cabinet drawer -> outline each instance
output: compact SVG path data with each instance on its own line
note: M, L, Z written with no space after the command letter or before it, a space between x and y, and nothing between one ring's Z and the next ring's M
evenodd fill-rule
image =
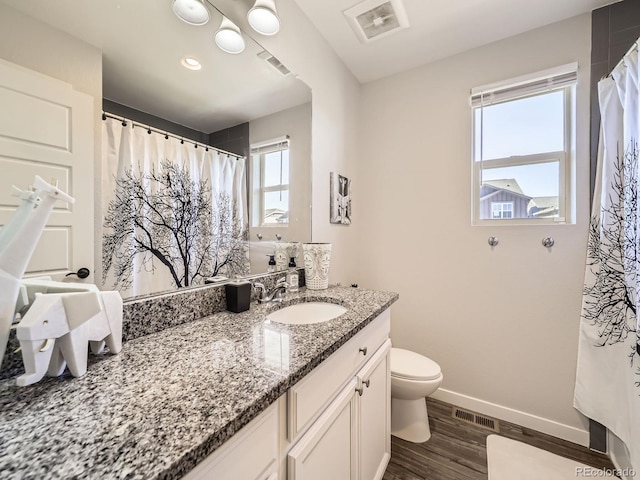
M287 402L288 415L287 434L288 438L291 442L313 422L345 383L351 379L364 364L389 337L390 329L390 310L387 309L305 377L288 391Z
M221 447L206 458L185 476L181 480L233 480L237 479L250 480L269 480L277 477L278 461L279 456L278 445L278 401L242 429Z

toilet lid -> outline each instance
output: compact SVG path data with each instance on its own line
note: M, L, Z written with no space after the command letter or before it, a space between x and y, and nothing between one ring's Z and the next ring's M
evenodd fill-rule
M391 375L400 378L412 380L432 380L438 378L441 374L440 366L434 361L415 352L398 348L392 348L390 357L391 371Z

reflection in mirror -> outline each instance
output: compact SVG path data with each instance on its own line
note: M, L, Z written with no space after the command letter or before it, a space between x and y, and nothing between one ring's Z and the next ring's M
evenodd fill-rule
M211 266L187 282L184 269L168 281L144 281L143 289L123 289L123 296L162 291L177 285L193 285L216 273L225 277L235 273L264 273L269 267L267 254L274 254L277 242L311 242L310 194L311 190L311 90L247 35L243 34L246 46L242 54L230 55L216 48L213 37L222 19L221 13L210 7L210 22L201 26L188 25L173 14L170 3L160 5L156 0L138 0L134 2L114 2L110 0L67 0L56 2L45 0L0 0L10 7L63 31L102 51L102 91L105 111L140 123L146 127L131 128L132 122L119 133L104 133L103 142L145 132L148 142L154 134L146 134L147 127L174 134L193 152L198 143L200 159L203 146L211 145L245 158L244 189L246 233L249 249L245 254L246 269L217 271ZM102 198L97 198L107 219L109 201L118 184L112 174L102 177ZM260 148L273 143L286 138L287 152L279 151L277 160L264 160ZM158 257L152 262L146 256L131 262L140 271L156 271L165 267ZM261 166L276 164L281 171L277 183L266 181ZM201 66L200 70L186 69L184 64L193 63L187 57L197 60ZM163 150L168 158L180 148ZM279 202L286 197L290 203L285 207ZM142 154L132 164L143 164ZM275 196L279 198L274 206L268 201ZM103 143L103 152L114 144ZM111 220L117 220L119 214L115 210ZM177 164L184 166L185 156ZM102 245L96 244L96 250L102 250ZM104 227L105 233L114 230Z

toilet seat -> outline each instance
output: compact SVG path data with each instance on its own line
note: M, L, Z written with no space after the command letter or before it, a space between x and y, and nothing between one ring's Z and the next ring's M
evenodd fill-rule
M398 378L409 380L433 380L441 377L441 370L439 365L434 361L415 352L398 348L392 348L390 356L391 372L391 376Z

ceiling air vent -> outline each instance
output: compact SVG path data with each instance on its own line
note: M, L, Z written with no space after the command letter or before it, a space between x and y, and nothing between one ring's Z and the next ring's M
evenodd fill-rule
M343 12L352 28L358 37L360 41L366 43L383 37L409 26L407 15L401 0L367 0L348 9Z
M257 54L258 58L267 62L270 66L276 70L284 76L290 75L291 71L284 66L279 60L268 52L263 50L263 51Z

